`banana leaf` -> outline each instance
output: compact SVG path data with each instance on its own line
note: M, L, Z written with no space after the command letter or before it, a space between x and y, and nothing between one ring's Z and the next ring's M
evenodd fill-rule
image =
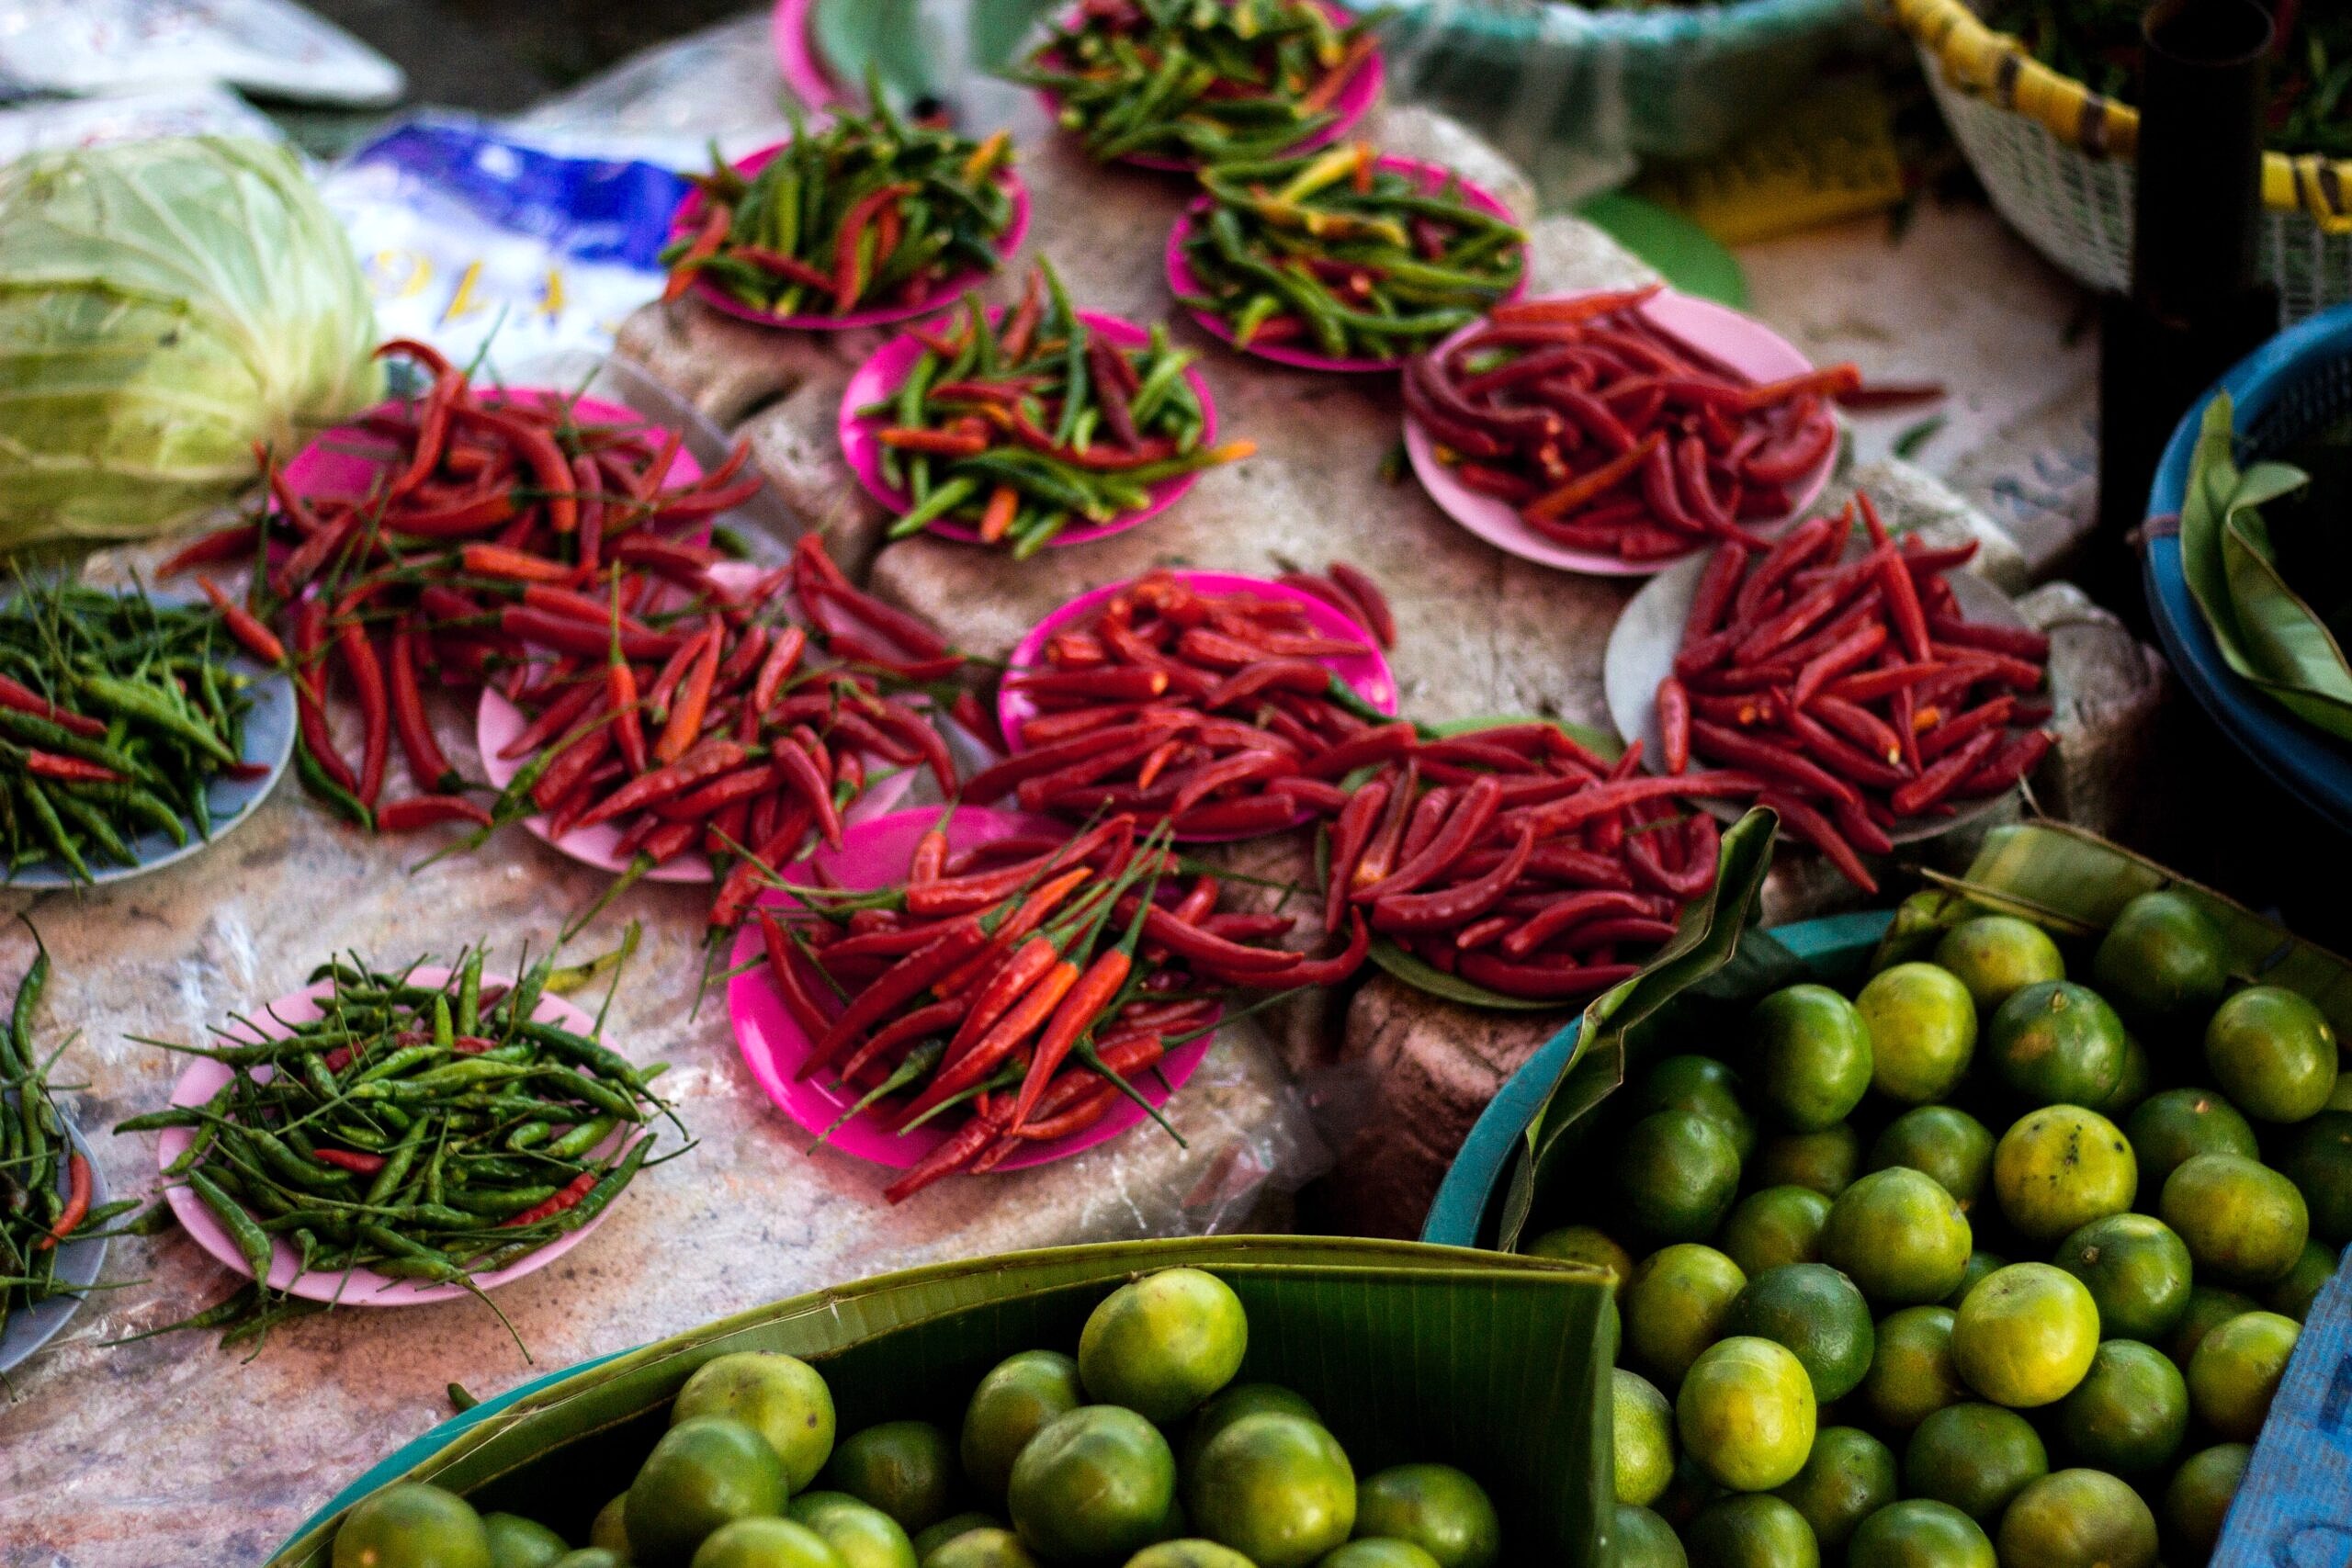
M787 1351L813 1362L829 1380L842 1435L881 1420L927 1416L955 1430L970 1391L989 1367L1019 1348L1074 1348L1087 1313L1135 1273L1182 1265L1213 1269L1242 1297L1251 1325L1242 1380L1282 1382L1311 1399L1343 1441L1360 1475L1398 1461L1434 1460L1458 1464L1487 1484L1501 1516L1510 1560L1600 1568L1611 1506L1609 1387L1617 1325L1605 1270L1414 1244L1303 1237L1222 1237L1074 1247L934 1265L779 1302L559 1377L484 1419L459 1418L380 1465L270 1558L269 1568L328 1568L334 1532L349 1503L398 1480L429 1481L468 1495L480 1508L522 1512L580 1541L596 1508L624 1488L663 1427L674 1392L707 1359L738 1350Z
M1752 809L1723 835L1716 883L1707 897L1684 910L1676 936L1641 973L1593 1000L1575 1024L1578 1045L1532 1119L1510 1175L1496 1245L1504 1251L1517 1251L1528 1221L1581 1144L1580 1130L1588 1115L1623 1081L1628 1055L1640 1055L1653 1040L1691 1026L1724 996L1760 994L1796 972L1796 961L1778 942L1749 926L1769 866L1779 818L1770 810Z
M2180 516L2183 570L2188 586L2232 671L2307 722L2338 738L2352 739L2352 665L2324 621L2284 579L2267 526L2256 507L2305 488L2310 476L2288 463L2261 462L2241 471L2233 456L2233 401L2222 392L2206 408Z

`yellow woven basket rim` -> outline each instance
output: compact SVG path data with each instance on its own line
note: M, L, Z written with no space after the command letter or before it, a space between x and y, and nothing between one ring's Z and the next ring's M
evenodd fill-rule
M2095 157L2130 159L2135 154L2139 118L2135 108L2107 97L2034 60L2015 37L1990 29L1963 0L1888 0L1895 20L1920 47L1937 59L1950 82L1959 89L2038 121L2068 145ZM2266 206L2275 210L2305 212L2333 232L2352 229L2352 161L2267 151L2263 160L2263 194Z

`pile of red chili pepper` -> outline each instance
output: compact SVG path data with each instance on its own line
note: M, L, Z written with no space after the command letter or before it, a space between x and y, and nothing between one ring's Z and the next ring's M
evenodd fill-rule
M1065 626L1046 640L1042 666L1008 672L1004 688L1024 695L1039 711L1018 725L1018 750L967 780L963 799L981 805L1012 794L1023 808L1083 817L1106 809L1169 822L1183 836L1244 837L1280 831L1307 818L1337 812L1349 798L1340 781L1355 769L1399 755L1413 744L1415 729L1372 708L1326 661L1366 653L1364 643L1320 632L1294 600L1197 591L1173 573L1155 571L1128 584L1084 621ZM1366 613L1386 626L1385 604ZM1378 597L1369 580L1355 574L1360 588Z
M891 538L904 538L946 518L973 525L982 544L1010 546L1016 559L1028 558L1080 519L1099 523L1150 505L1152 485L1251 455L1248 440L1204 447L1206 412L1185 371L1194 355L1174 347L1157 323L1145 347L1119 347L1080 317L1049 265L1042 263L1029 274L1020 303L995 321L967 296L964 325L947 337L911 328L923 349L889 399L862 412L879 421L880 472L887 482L904 491L911 505L889 530Z
M947 129L903 122L876 88L871 114L839 113L831 124L814 132L796 124L793 136L748 177L722 160L694 182L697 189L682 216L683 230L659 255L670 273L663 298L674 299L703 279L748 307L780 315L842 315L860 309L919 302L956 274L994 270L1000 260L996 246L1012 220L1012 201L1003 181L1013 157L1010 137L1001 130L977 143Z
M1719 539L1742 540L1747 524L1786 516L1793 488L1831 455L1838 439L1832 401L1871 399L1855 367L1845 363L1770 383L1757 383L1658 325L1640 308L1660 289L1652 288L1499 305L1480 328L1442 351L1417 357L1403 378L1407 408L1465 488L1510 502L1532 529L1558 544L1643 563L1663 562ZM1930 389L1900 389L1887 394L1905 400L1935 395Z
M1368 915L1372 929L1443 973L1514 998L1564 1001L1598 992L1634 974L1655 948L1671 937L1682 906L1706 893L1714 877L1719 835L1712 817L1681 812L1679 801L1754 795L1766 786L1761 779L1738 771L1655 778L1638 774L1639 742L1612 763L1550 723L1526 721L1429 740L1383 766L1353 790L1331 828L1324 918L1328 930Z
M768 976L811 1048L797 1076L823 1076L857 1098L842 1118L872 1112L899 1133L954 1116L956 1131L885 1190L893 1204L952 1173L990 1171L1017 1152L1090 1128L1124 1095L1159 1115L1131 1081L1176 1046L1215 1029L1227 987L1276 990L1339 983L1363 962L1369 940L1360 920L1343 952L1323 960L1269 945L1290 929L1289 916L1218 911L1219 879L1190 869L1169 851L1169 832L1119 813L1064 835L1005 837L951 856L947 818L917 840L904 883L866 891L791 886L797 908L773 903L757 908Z
M1320 574L1287 570L1274 579L1279 584L1327 603L1369 631L1383 649L1395 647L1396 630L1392 611L1380 587L1367 573L1344 562L1333 561Z
M1811 518L1766 550L1734 540L1718 547L1702 575L1671 673L1656 697L1666 768L1678 774L1697 759L1768 781L1757 802L1777 810L1789 831L1820 850L1860 888L1876 890L1861 854L1891 852L1890 832L1904 821L1953 814L1955 802L2001 794L2025 777L2051 749L2044 684L2048 640L2035 631L1967 620L1946 576L1973 558L1974 543L1942 548L1891 539L1867 495L1834 517ZM1861 554L1849 560L1848 542L1857 511L1868 534Z

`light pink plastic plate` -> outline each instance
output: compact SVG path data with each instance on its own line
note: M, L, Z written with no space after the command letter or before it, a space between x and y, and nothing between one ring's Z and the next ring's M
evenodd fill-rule
M777 0L772 14L772 36L780 73L786 85L804 107L814 109L823 108L844 97L819 60L810 33L811 15L815 0Z
M765 1093L802 1129L820 1135L860 1097L825 1076L794 1077L812 1045L787 1010L763 961L763 942L755 922L743 923L731 952L729 1003L730 1019L743 1059ZM850 829L840 850L820 849L799 866L844 889L865 889L903 882L917 840L939 819L936 809L918 808L876 818ZM890 1131L872 1111L848 1121L828 1142L832 1148L896 1169L911 1167L954 1132L954 1117L945 1117L903 1134ZM946 826L951 854L1008 836L1031 833L1069 834L1069 823L972 807L956 810ZM1021 1169L1062 1158L1119 1135L1147 1120L1143 1109L1122 1098L1095 1125L1007 1159L998 1169ZM1213 1032L1180 1045L1134 1085L1157 1108L1194 1073L1214 1039ZM795 907L791 895L772 889L760 901L775 907Z
M924 348L916 337L902 334L885 344L854 372L844 391L836 423L842 454L863 488L881 504L902 513L912 506L911 497L885 481L879 466L882 448L876 434L889 423L887 418L860 418L857 410L888 400L905 379ZM1179 475L1149 488L1150 504L1099 523L1069 526L1048 544L1049 548L1077 545L1125 532L1158 515L1189 490L1199 474ZM1091 331L1118 348L1138 347L1149 343L1148 329L1122 318L1081 310L1077 315ZM1217 412L1208 386L1196 366L1183 372L1203 410L1202 446L1214 445L1217 432ZM932 523L927 532L966 542L979 543L978 529L961 522L943 521ZM1003 317L1002 306L989 311L992 322Z
M329 430L305 446L287 466L284 476L290 489L301 495L348 498L365 495L394 448L384 439L355 423ZM653 430L661 428L644 413L627 405L551 389L483 389L479 395L484 403L516 401L543 405L570 402L579 423ZM703 473L702 466L681 446L663 475L664 481L673 485L689 483ZM401 400L390 400L367 412L371 415L401 413L409 405Z
M920 299L903 304L865 309L842 315L809 313L781 315L745 305L706 278L697 278L691 291L715 310L751 322L782 329L817 331L842 331L914 319L939 311L989 276L993 269L975 265L950 276ZM1008 166L996 176L1010 197L1010 222L994 247L1001 261L1018 252L1030 220L1030 195L1015 171ZM692 228L701 212L704 198L700 190L690 191L671 220L671 237ZM753 152L732 165L746 178L755 174L780 152L787 143L779 143Z
M368 1269L297 1273L298 1256L289 1242L276 1241L269 1288L311 1300L352 1306L388 1307L424 1304L461 1298L471 1293L459 1285L387 1278ZM164 1190L176 1219L197 1244L226 1268L250 1278L251 1271L226 1229L188 1186L176 1183ZM263 1040L290 1035L293 1025L322 1016L319 999L332 994L333 981L325 981L273 1000L254 1021ZM609 1207L572 1232L560 1236L503 1269L473 1276L473 1284L486 1291L541 1269L586 1239L610 1214ZM181 1107L204 1105L233 1075L226 1065L200 1058L177 1080L168 1103ZM541 996L534 1018L585 1035L594 1032L594 1019L557 996ZM175 1128L163 1132L157 1149L158 1169L166 1168L185 1152L195 1136L192 1129ZM448 968L420 966L411 976L416 983L435 987L451 977ZM619 1133L598 1153L609 1155L625 1146L629 1134ZM513 984L513 976L485 976L485 983ZM260 1041L241 1032L232 1039L253 1044Z
M1289 367L1330 372L1370 373L1396 370L1408 356L1381 359L1332 357L1293 344L1255 342L1239 351ZM1180 298L1204 294L1205 286L1192 268L1184 251L1196 215L1209 210L1211 197L1195 197L1171 228L1164 251L1164 273L1170 288ZM1419 175L1424 190L1435 190L1453 173L1444 165L1385 154L1375 161L1378 169ZM1465 203L1512 222L1519 220L1498 198L1468 180L1460 179L1458 188ZM1231 328L1214 313L1194 308L1188 312L1204 331L1230 345L1235 341ZM1521 298L1527 285L1524 258L1520 277L1501 302Z
M1408 412L1405 421L1405 442L1413 468L1424 489L1450 516L1475 534L1509 553L1540 564L1589 575L1652 576L1689 556L1630 563L1614 554L1575 548L1551 539L1526 524L1509 502L1464 487L1450 466L1439 461L1428 433ZM1795 347L1761 321L1713 301L1666 289L1640 307L1657 324L1757 381L1770 381L1804 374L1813 367ZM1804 515L1834 470L1838 454L1835 443L1820 462L1791 489L1792 505L1781 518L1758 520L1742 525L1750 535L1768 539ZM1442 353L1485 324L1474 322L1451 335L1431 352Z

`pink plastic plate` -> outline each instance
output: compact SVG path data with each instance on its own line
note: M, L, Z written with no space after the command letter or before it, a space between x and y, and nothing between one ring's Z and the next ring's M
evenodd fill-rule
M1326 601L1264 580L1234 573L1174 569L1170 574L1204 593L1239 592L1299 606L1318 634L1358 641L1366 648L1363 654L1322 660L1370 704L1392 716L1398 711L1398 694L1392 671L1367 630ZM1041 620L1013 650L1008 667L1014 671L1043 666L1046 643L1061 628L1090 620L1106 601L1131 586L1125 581L1103 586L1071 600ZM997 710L1001 732L1008 749L1016 752L1028 750L1019 738L1022 725L1039 711L1034 701L1018 689L1001 686ZM1191 841L1219 841L1250 835L1178 835ZM1309 820L1309 815L1300 815L1293 825Z
M692 291L712 308L741 320L785 330L841 331L905 321L937 312L990 275L993 269L975 265L944 279L929 293L913 301L893 306L870 308L842 315L806 313L783 316L745 305L706 279L696 279ZM997 243L996 254L1002 260L1018 252L1030 220L1030 194L1015 171L1008 167L996 176L1010 197L1011 207L1009 225ZM693 227L702 210L703 194L691 190L671 221L672 237ZM780 143L755 151L733 164L738 173L749 177L773 160L786 144Z
M277 1241L268 1281L271 1288L311 1300L353 1306L385 1307L416 1305L461 1298L471 1293L458 1285L386 1278L368 1269L297 1273L298 1257L289 1243ZM188 1186L168 1185L164 1192L177 1220L199 1247L228 1269L250 1278L251 1271L224 1227ZM333 981L325 981L272 1001L254 1022L262 1040L290 1035L293 1025L321 1017L320 998L332 994ZM609 1216L609 1208L572 1232L560 1236L506 1269L474 1276L476 1286L488 1290L541 1269L580 1244ZM180 1107L204 1105L233 1076L227 1066L200 1058L177 1080L168 1103ZM533 1017L583 1034L594 1032L594 1019L559 997L542 996ZM157 1150L159 1169L170 1167L194 1140L192 1129L179 1128L164 1131ZM451 976L447 968L420 967L412 973L418 984L438 987ZM628 1135L617 1133L600 1153L616 1153ZM257 1043L254 1036L241 1034L233 1038Z
M1428 433L1408 413L1404 437L1413 468L1424 489L1448 514L1474 533L1505 551L1539 564L1590 575L1651 576L1688 556L1634 564L1612 554L1575 548L1550 539L1527 525L1509 502L1467 489L1449 466L1438 460ZM1659 325L1757 381L1770 381L1806 373L1813 367L1794 346L1759 321L1713 301L1666 289L1640 307ZM1835 443L1817 466L1792 488L1792 505L1783 516L1743 525L1751 535L1770 538L1804 515L1825 486L1837 462ZM1446 339L1433 352L1442 353L1483 325L1475 321Z
M1385 51L1375 49L1360 63L1335 97L1331 106L1336 118L1326 126L1292 145L1283 155L1292 155L1338 141L1353 130L1378 98L1385 82ZM1125 155L1117 161L1133 166L1160 171L1189 172L1203 166L1197 162L1163 154L1139 152ZM1347 8L1326 0L1322 7L1337 25L1344 27L1355 22L1355 15ZM1058 94L1042 90L1036 96L1057 120L1061 106ZM1065 28L1076 23L1075 10L1063 19ZM810 0L800 0L804 10Z
M763 942L753 922L741 928L731 953L729 1000L730 1020L744 1060L768 1097L811 1135L820 1134L860 1098L829 1078L794 1077L812 1044L788 1012L763 962ZM866 889L903 881L915 843L939 818L935 809L918 808L868 820L847 832L841 850L820 849L802 864L842 889ZM902 1134L891 1132L871 1111L849 1121L829 1140L831 1147L894 1168L910 1168L952 1133L945 1118ZM952 853L1015 834L1069 831L1067 822L967 807L956 811L946 828ZM1016 1170L1066 1157L1126 1132L1147 1119L1141 1108L1122 1099L1093 1126L1008 1159L998 1169ZM1191 1077L1214 1040L1212 1032L1178 1046L1135 1085L1154 1106L1160 1106ZM782 907L793 905L790 895L772 889L761 902Z
M824 108L843 97L819 59L810 33L811 15L815 0L777 0L772 14L772 35L780 73L786 86L805 108Z
M330 430L305 446L287 466L284 478L298 495L345 498L364 495L392 451L390 445L356 422ZM503 391L486 388L480 393L483 402L520 401L544 405L570 401L578 422L633 428L659 428L645 414L626 405L550 389L509 389ZM681 446L662 477L671 484L688 483L702 474L701 465ZM367 412L370 415L401 413L408 406L403 400L390 400Z
M501 757L500 753L528 728L523 712L494 688L482 689L477 711L477 742L486 779L492 788L503 790L527 759ZM537 814L524 820L526 829L571 858L598 869L617 874L627 869L630 860L617 852L623 829L611 822L574 830L559 839L549 839L547 817ZM899 769L879 758L865 758L872 783L850 807L845 819L855 822L888 812L903 798L914 781L911 770ZM712 882L715 872L707 855L694 848L647 874L648 880L678 885ZM725 583L742 583L761 575L761 569L749 563L726 562L711 569L713 579Z
M912 335L900 335L885 344L857 369L846 387L838 417L838 434L843 455L863 488L884 506L902 513L913 504L910 496L885 481L880 468L881 446L876 433L889 422L882 418L860 419L857 410L887 400L895 392L922 354L924 346ZM1191 489L1198 474L1180 475L1149 488L1150 504L1100 523L1068 527L1046 547L1072 546L1125 532L1156 516ZM1148 329L1122 318L1080 310L1078 317L1093 332L1118 348L1138 347L1149 342ZM1183 373L1203 408L1202 446L1214 445L1217 432L1216 409L1207 383L1196 367ZM967 542L979 542L978 530L962 522L933 522L927 532ZM990 310L991 321L1002 318L1003 307Z
M1306 369L1350 373L1390 372L1405 363L1405 356L1384 359L1336 358L1286 344L1255 343L1240 351L1276 363ZM1164 272L1170 289L1181 298L1204 294L1206 288L1191 267L1183 251L1196 214L1209 210L1211 197L1195 197L1170 230L1164 252ZM1384 154L1375 162L1378 169L1419 175L1425 190L1435 190L1453 173L1443 165ZM1459 181L1459 191L1466 203L1510 221L1518 222L1516 216L1495 196L1465 179ZM1195 309L1189 312L1204 331L1230 345L1234 340L1231 329L1214 313ZM1520 298L1526 288L1526 268L1523 260L1521 276L1503 299L1503 303Z

